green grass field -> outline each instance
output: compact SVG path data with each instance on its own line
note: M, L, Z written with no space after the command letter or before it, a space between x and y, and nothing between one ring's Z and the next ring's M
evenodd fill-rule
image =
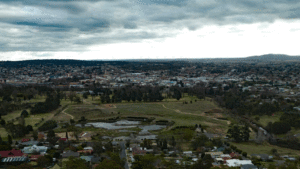
M239 149L248 153L248 155L255 154L270 154L271 156L271 150L273 149L277 149L277 150L280 155L284 155L299 156L300 154L300 152L296 150L289 149L276 146L268 144L269 143L257 144L252 142L240 143L231 142L230 144L235 146Z
M2 127L0 129L0 135L2 139L2 140L7 141L8 139L8 134L6 130Z
M118 116L123 117L131 116L148 117L153 117L157 120L167 120L175 122L174 126L188 126L198 124L202 124L203 126L207 126L207 131L217 133L223 133L227 132L228 126L227 121L222 120L218 120L209 116L205 116L204 112L214 109L219 109L217 105L213 102L209 101L199 100L196 102L185 104L182 103L184 99L188 101L195 98L191 97L187 97L182 100L170 102L139 102L131 103L102 104L98 106L94 105L84 102L83 104L73 105L69 106L69 109L65 112L73 116L74 116L75 120L79 120L83 115L87 119L102 119L114 117ZM117 113L120 112L120 114Z
M273 122L279 121L282 114L282 112L278 112L277 114L276 112L274 116L262 115L264 116L253 116L252 118L254 121L255 117L259 117L259 120L257 121L255 121L263 126L268 126L266 125L270 122L275 123Z

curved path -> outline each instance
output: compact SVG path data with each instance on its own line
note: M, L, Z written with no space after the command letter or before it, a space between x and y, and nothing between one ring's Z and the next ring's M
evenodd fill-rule
M158 103L160 104L166 109L172 110L178 113L185 114L193 115L197 116L201 116L209 118L220 121L225 121L220 119L215 118L207 117L209 116L204 116L200 114L195 114L191 113L183 112L177 109L175 109L167 108L164 104ZM227 120L227 124L231 124L231 122Z
M74 119L74 116L69 114L64 111L69 108L66 108L61 112L71 117L71 119Z

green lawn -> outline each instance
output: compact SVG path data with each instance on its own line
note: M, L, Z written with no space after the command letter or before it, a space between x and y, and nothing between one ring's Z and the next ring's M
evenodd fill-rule
M193 102L191 105L190 101L188 104L183 104L182 101L180 102L175 102L167 103L163 103L167 108L176 109L181 111L182 112L186 112L199 114L203 113L212 109L215 109L219 107L213 102L209 101L201 101Z
M252 119L255 119L255 117L259 117L259 119L260 120L256 121L257 122L263 126L267 126L268 123L271 122L273 123L280 120L280 118L283 112L278 112L273 116L264 115L262 116L252 116Z
M200 124L206 126L206 130L210 132L219 133L223 133L227 132L228 125L226 120L219 120L209 117L204 114L205 111L216 109L222 110L213 102L205 100L194 102L195 97L187 96L179 101L175 100L171 102L164 101L162 102L130 102L118 103L102 104L96 106L91 104L91 97L88 98L87 101L82 104L72 104L65 112L73 116L75 120L79 120L83 115L87 120L94 119L105 119L118 116L126 118L128 116L153 117L157 120L167 120L175 122L174 126L193 126L196 124ZM182 104L183 100L188 101L188 104ZM190 104L189 100L193 100L193 104ZM96 96L94 100L96 103Z
M203 112L215 109L221 109L213 102L205 100L200 100L194 97L186 96L178 101L175 99L169 99L162 102L129 102L94 105L91 103L99 103L100 101L99 97L96 97L92 100L91 96L83 102L84 103L79 104L72 102L68 99L67 100L63 99L61 101L61 105L63 106L68 104L69 106L65 112L70 115L74 116L74 120L79 120L83 115L87 120L96 119L102 119L114 117L118 116L126 118L126 117L131 116L153 117L157 120L167 120L175 122L174 126L193 126L196 124L200 124L205 127L208 132L219 133L223 133L227 132L228 125L226 120L219 120L206 116ZM43 118L46 120L58 110L50 113L35 115L31 115L25 119L26 125L32 125L36 130L35 124L39 122ZM21 110L19 110L2 117L6 121L17 117L21 115ZM92 131L101 131L106 134L110 135L129 134L127 133L119 133L112 131L107 131L100 129L89 129ZM61 113L62 117L67 117L71 118L71 116ZM35 101L45 99L42 97L34 99ZM183 104L182 101L187 101L189 104ZM59 118L54 118L52 118L59 121ZM197 99L197 102L193 101ZM192 104L189 102L192 100ZM29 112L31 110L26 110ZM17 121L14 123L18 123ZM7 135L6 133L3 135Z
M271 156L271 150L275 148L278 152L280 155L284 155L299 156L300 152L296 150L289 149L276 146L268 144L269 143L257 144L253 142L239 143L231 142L230 144L235 146L239 149L243 151L247 152L248 155L255 154L270 154Z
M44 102L45 101L47 96L42 96L36 95L35 98L30 99L32 100L23 100L23 102L33 103L40 102Z
M20 117L21 113L23 110L18 110L13 112L6 114L8 115L3 115L1 118L5 120L7 122L9 120L17 118L15 117ZM29 112L27 113L30 113L30 109L25 109Z
M3 140L7 141L8 139L8 134L6 130L2 127L0 129L0 135L2 139Z

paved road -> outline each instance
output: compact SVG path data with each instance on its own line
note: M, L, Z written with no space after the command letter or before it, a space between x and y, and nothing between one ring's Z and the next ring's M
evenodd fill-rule
M127 160L125 149L126 149L125 144L125 142L119 142L120 146L122 150L120 153L120 158L122 158L120 159L125 158L125 167L124 165L125 169L129 169L128 165Z

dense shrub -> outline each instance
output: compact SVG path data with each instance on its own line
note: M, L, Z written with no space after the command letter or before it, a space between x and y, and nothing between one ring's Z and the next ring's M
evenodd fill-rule
M39 131L44 131L48 130L53 129L56 127L57 127L57 122L53 120L50 120L46 121L43 125L38 128Z

